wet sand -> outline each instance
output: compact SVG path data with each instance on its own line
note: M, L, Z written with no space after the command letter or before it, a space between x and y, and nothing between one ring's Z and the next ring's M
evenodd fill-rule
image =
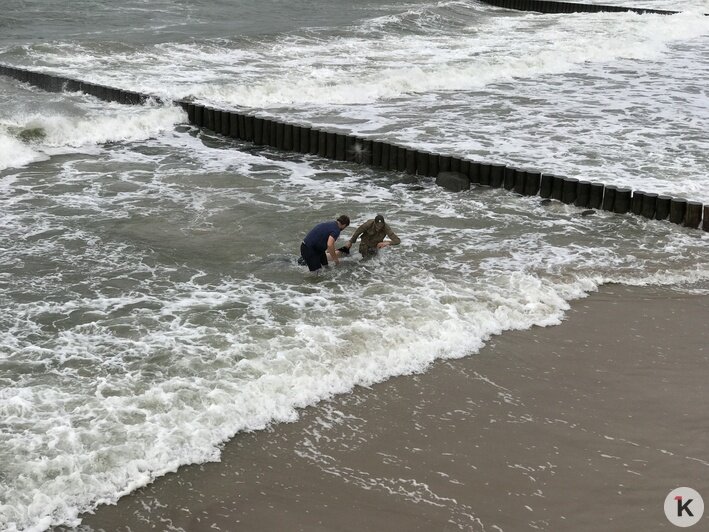
M644 531L676 529L663 516L664 497L676 486L694 487L709 503L709 298L665 289L610 286L574 304L560 326L508 332L493 338L481 352L463 359L437 362L425 374L399 377L304 410L299 421L248 434L239 434L224 447L221 462L184 467L84 519L83 530L293 531L505 530ZM706 529L707 515L693 529Z

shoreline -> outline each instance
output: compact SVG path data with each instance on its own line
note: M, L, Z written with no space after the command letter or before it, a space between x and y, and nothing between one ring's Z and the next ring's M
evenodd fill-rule
M122 498L117 505L102 505L92 514L84 514L80 530L360 530L666 530L670 526L663 513L664 497L677 486L689 486L709 498L709 417L703 411L709 397L709 334L706 329L709 296L686 294L664 287L629 287L609 284L584 299L573 301L561 325L512 331L493 337L479 353L460 359L437 361L422 374L395 377L301 410L297 422L278 424L257 432L238 434L224 445L220 462L185 466Z

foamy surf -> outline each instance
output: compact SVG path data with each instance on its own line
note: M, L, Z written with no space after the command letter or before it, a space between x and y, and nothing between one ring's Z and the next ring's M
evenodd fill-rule
M369 21L348 28L350 36L331 36L325 28L273 39L161 44L146 50L133 50L107 56L102 51L79 45L60 45L31 55L62 74L114 86L124 84L120 71L126 68L139 70L129 88L170 99L195 96L213 103L260 108L268 107L358 104L394 99L407 94L446 90L474 90L493 83L572 71L588 63L604 63L620 59L649 60L661 57L671 43L691 40L709 34L709 21L699 12L685 12L671 16L624 13L582 14L546 17L531 14L515 17L490 17L489 11L459 3L443 4L383 17L381 22L396 20L405 26L403 35L394 34ZM453 6L462 9L456 15L470 19L471 24L463 28L437 13Z
M186 118L183 110L175 106L159 107L132 107L117 105L107 105L103 108L86 108L81 115L59 114L47 114L43 112L28 112L8 117L0 123L0 169L23 166L36 161L45 160L52 154L78 152L83 148L92 148L109 142L127 142L145 140L162 134L173 129L175 125L186 122Z
M405 184L377 183L349 170L329 180L311 163L272 160L248 153L217 150L188 135L147 142L148 151L98 155L142 166L112 179L67 165L44 185L32 187L30 198L45 198L43 212L26 213L22 224L9 224L3 291L17 303L5 311L1 340L15 384L0 394L0 411L10 429L1 445L17 459L7 466L2 522L8 530L42 529L53 524L78 524L78 514L101 502L109 502L184 464L218 459L220 444L238 432L298 418L298 408L397 375L423 371L435 359L465 356L477 352L490 336L507 330L558 324L572 299L580 298L603 282L677 282L709 279L701 243L670 230L652 234L654 253L626 256L622 241L605 235L604 227L617 231L618 223L611 214L592 221L574 215L572 207L562 216L523 198L512 213L506 195L499 191L484 200L472 194L454 196L428 183L425 190L410 190ZM343 207L364 217L382 209L406 241L365 266L353 260L314 282L290 258L300 233L306 230L313 196L320 198L324 212ZM295 225L264 249L259 227L275 213ZM162 166L163 154L169 147L191 156L178 166ZM49 262L29 278L17 277L27 260ZM628 238L639 238L644 222L628 219ZM32 181L24 176L3 191L6 198ZM682 245L689 255L671 261L661 255ZM16 205L6 216L21 213ZM150 225L135 224L146 216Z
M709 22L702 16L683 14L671 17L659 16L619 15L615 14L596 14L590 21L588 16L569 17L552 26L537 17L527 17L512 24L508 21L490 21L482 27L470 27L471 36L431 34L408 36L377 35L376 40L368 38L341 38L324 43L319 39L302 38L275 44L271 49L262 50L266 62L260 62L272 73L262 82L249 72L249 84L225 79L205 86L195 95L208 101L255 107L306 107L313 104L362 104L393 99L407 94L480 89L490 84L573 71L587 63L602 63L620 59L649 60L659 57L671 42L699 37L709 32ZM590 34L587 30L592 24L603 29ZM536 35L534 41L524 37L532 32ZM218 71L218 61L212 61Z
M20 167L28 164L32 162L41 160L47 157L35 150L17 138L11 135L7 131L3 132L0 128L0 170L11 167Z

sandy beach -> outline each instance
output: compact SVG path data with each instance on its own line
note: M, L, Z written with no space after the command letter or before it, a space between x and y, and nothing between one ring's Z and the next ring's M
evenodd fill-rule
M303 410L299 421L248 434L240 434L224 446L221 462L184 467L84 519L82 530L205 530L328 530L377 531L420 530L673 530L663 513L663 500L674 487L689 486L709 498L709 420L705 407L709 398L708 296L686 294L667 288L635 288L607 286L585 299L574 302L562 325L507 332L492 339L480 353L461 359L436 362L425 374L399 377Z

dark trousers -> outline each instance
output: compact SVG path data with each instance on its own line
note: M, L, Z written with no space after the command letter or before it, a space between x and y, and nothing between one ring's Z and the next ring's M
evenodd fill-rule
M316 251L309 247L305 243L301 243L300 253L303 259L307 265L310 271L317 271L323 266L327 266L328 262L325 251L320 252Z

